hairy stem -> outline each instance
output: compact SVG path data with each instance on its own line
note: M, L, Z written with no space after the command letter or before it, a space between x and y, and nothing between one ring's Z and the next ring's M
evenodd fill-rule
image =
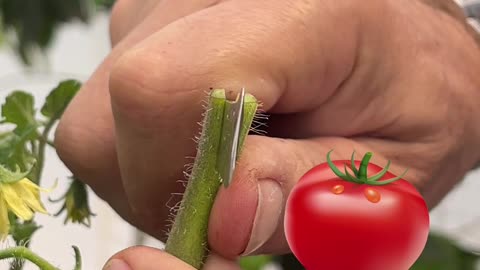
M210 214L216 195L221 184L221 180L217 169L217 165L220 154L222 148L221 144L222 136L230 136L233 134L222 134L224 123L228 121L225 116L231 108L230 102L226 100L224 90L215 90L211 93L208 105L202 128L202 133L199 141L197 154L192 172L182 201L165 247L166 251L191 265L197 269L201 268L208 253L207 231ZM242 146L247 135L257 108L257 100L251 95L245 95L244 114L240 138L240 146Z
M48 136L54 125L58 117L54 117L49 120L46 124L42 133L39 137L38 148L35 142L32 142L32 152L36 157L36 165L33 176L30 180L39 185L40 185L41 177L43 170L44 166L45 152L46 145L48 144ZM10 270L19 270L23 269L24 265L24 261L20 258L14 258L10 265ZM31 235L25 238L24 240L26 244L25 245L27 249L31 240ZM17 246L21 246L21 244L16 242Z
M7 258L22 259L27 260L38 266L41 270L59 270L59 269L55 267L47 261L31 251L31 250L25 247L21 246L17 246L17 247L10 248L2 250L0 250L0 260L7 259Z

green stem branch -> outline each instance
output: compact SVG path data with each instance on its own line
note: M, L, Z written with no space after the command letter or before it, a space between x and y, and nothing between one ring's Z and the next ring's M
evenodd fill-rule
M48 142L48 138L49 134L55 123L58 118L56 117L52 117L46 124L40 138L38 146L37 159L37 165L36 163L37 168L36 172L35 179L31 179L38 184L40 183L41 176L43 171L45 154L45 149Z
M367 152L362 159L360 165L358 172L358 178L363 181L366 181L367 177L367 171L368 165L372 156L372 154L371 152Z
M45 151L46 146L48 143L48 136L54 125L58 117L52 117L45 125L43 132L39 136L38 145L34 142L32 142L32 152L36 157L36 161L35 168L32 179L30 180L39 185L44 167ZM19 270L23 269L24 262L18 258L14 258L16 259L11 263L10 270ZM31 235L25 238L24 240L26 243L30 243ZM24 248L28 248L28 244L27 246ZM19 245L19 243L16 244Z
M2 250L0 250L0 260L7 259L7 258L24 259L29 261L36 265L42 270L59 270L59 269L55 267L47 261L42 258L27 248L22 246L19 246L15 247Z
M74 270L81 270L82 266L82 260L80 251L78 247L74 246L71 247L74 249L75 257L75 263Z
M225 116L231 108L230 103L226 99L224 90L214 90L210 96L209 102L203 124L202 129L202 133L198 145L198 149L191 176L185 191L184 196L168 238L165 249L169 253L191 265L197 269L201 269L208 252L207 232L210 213L212 207L217 193L221 185L221 181L217 166L219 158L222 154L222 145L221 147L222 136L230 136L233 134L222 134L223 127L228 120ZM242 146L247 135L257 108L257 100L251 95L245 95L244 114L240 136L240 146Z

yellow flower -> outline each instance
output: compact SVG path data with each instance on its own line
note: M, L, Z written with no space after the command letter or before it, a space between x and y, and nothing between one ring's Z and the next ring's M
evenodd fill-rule
M8 212L10 211L22 220L26 221L31 220L36 212L48 214L40 199L40 191L45 191L37 185L25 177L27 173L12 172L0 165L0 241L4 241L7 236L8 236L10 228L10 224L8 216Z

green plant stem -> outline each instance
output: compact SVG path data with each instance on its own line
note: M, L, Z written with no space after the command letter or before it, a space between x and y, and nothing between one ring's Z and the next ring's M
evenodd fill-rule
M17 246L17 247L10 248L2 250L0 250L0 260L7 259L7 258L24 259L29 261L36 265L42 270L59 270L59 269L55 267L47 261L31 251L31 250L25 247L21 246Z
M366 181L367 177L367 170L369 162L372 156L372 154L371 152L367 152L362 159L360 165L358 172L358 178L363 181Z
M192 172L181 203L164 249L171 254L191 265L197 269L201 268L208 253L207 231L210 212L214 202L216 195L221 184L221 180L217 168L219 153L222 148L221 144L224 121L228 121L225 116L231 107L229 102L225 99L225 92L222 90L214 90L210 96L209 102L202 127L202 133L198 145L198 149ZM240 136L240 147L247 136L257 108L257 100L251 95L245 95L244 114Z
M48 143L47 139L50 132L54 125L57 118L51 118L46 124L38 142L38 148L35 143L36 142L32 142L32 152L36 157L37 162L35 166L36 166L33 177L30 180L39 185L44 166L45 152L46 144ZM10 266L10 270L19 270L23 269L24 261L19 259L20 258L15 258L12 262ZM28 248L28 243L29 245L32 236L28 236L25 240L26 246L24 247ZM20 243L15 243L18 245Z
M82 266L82 262L81 255L79 248L75 246L72 246L73 250L74 248L75 258L75 265L74 270L81 270Z
M36 154L38 151L36 141L30 141L31 151L32 153Z
M15 257L13 261L10 264L10 270L19 270L23 269L25 261L20 257ZM23 247L27 249L29 249L32 235L29 235L23 239L19 241L16 240L15 243L18 247Z
M41 176L44 168L45 150L48 143L48 136L58 118L53 116L45 125L43 132L40 134L38 142L38 147L35 142L32 142L32 152L36 157L36 164L35 170L33 176L30 180L37 184L40 184ZM23 269L24 264L23 260L18 259L20 258L15 258L12 262L10 266L10 270L19 270ZM24 240L26 244L27 249L29 244L32 236L29 236ZM20 243L15 243L18 245Z
M38 169L36 171L35 179L31 179L38 184L40 183L41 176L43 171L45 154L45 149L48 142L48 136L55 123L57 119L57 117L52 117L46 124L43 131L41 135L41 139L39 140L37 156L37 164L36 164Z

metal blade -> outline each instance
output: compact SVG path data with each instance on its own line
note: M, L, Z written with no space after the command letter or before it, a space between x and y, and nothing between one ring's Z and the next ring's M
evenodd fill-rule
M227 160L223 165L224 167L220 172L223 182L226 187L231 183L236 165L237 158L239 145L240 141L240 134L244 111L244 106L245 90L243 87L235 102L231 103L230 109L227 115L227 121L230 121L230 123L224 123L227 127L231 127L232 130L228 130L221 136L225 136L224 144L221 146L227 148Z

